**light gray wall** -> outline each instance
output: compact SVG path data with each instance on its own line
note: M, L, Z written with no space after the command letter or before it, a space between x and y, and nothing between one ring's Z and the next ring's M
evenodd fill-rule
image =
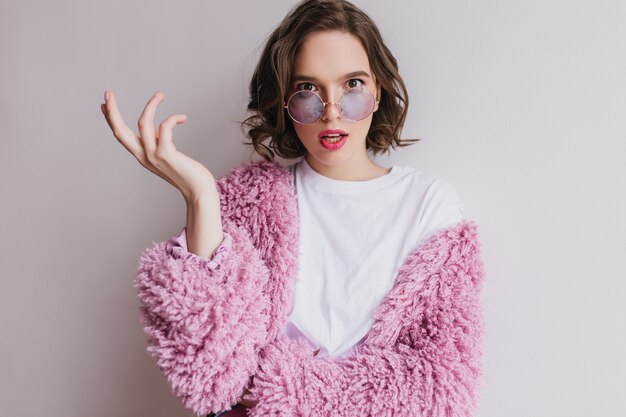
M245 116L246 85L263 41L295 1L98 1L3 1L0 7L0 223L1 227L0 294L0 414L4 416L60 416L125 417L193 416L176 399L145 348L145 337L137 319L138 302L132 283L140 251L179 232L185 221L185 205L177 190L142 167L113 137L99 109L104 89L116 92L125 120L133 129L147 99L159 88L167 95L157 114L157 124L169 114L187 113L188 122L174 129L176 147L206 165L218 177L249 157L236 122ZM626 404L623 399L626 343L626 268L622 257L626 247L626 115L626 3L622 1L386 1L355 1L374 17L397 59L410 92L411 106L403 136L423 138L423 142L378 159L384 165L407 164L452 182L467 205L467 215L479 223L487 275L483 294L488 330L480 416L626 416Z

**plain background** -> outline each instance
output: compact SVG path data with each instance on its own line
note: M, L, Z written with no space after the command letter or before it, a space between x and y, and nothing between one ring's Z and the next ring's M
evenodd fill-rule
M146 350L146 339L137 318L138 302L133 284L138 258L146 247L179 233L185 221L185 204L178 191L142 167L113 137L100 110L105 88L116 92L125 122L133 129L146 102L157 89L167 96L158 110L156 124L172 113L188 114L188 122L174 129L176 147L209 168L218 178L251 156L236 122L245 116L246 87L265 39L295 2L291 1L47 1L4 1L0 7L0 187L1 257L0 266L0 416L174 417L194 415L182 407ZM626 1L384 1L356 1L376 22L397 59L412 100L402 137L420 137L422 142L377 159L381 165L408 165L448 180L466 203L466 215L478 222L487 274L483 294L488 332L486 342L480 416L625 416L624 377L626 373L626 269L623 258L626 247L626 24Z

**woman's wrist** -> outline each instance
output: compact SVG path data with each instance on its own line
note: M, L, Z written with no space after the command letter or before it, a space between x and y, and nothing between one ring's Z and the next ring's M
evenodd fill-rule
M186 223L187 235L187 243L188 251L197 255L210 258L224 238L222 220L221 222L220 202L218 193L201 198L193 199L187 201L187 219Z

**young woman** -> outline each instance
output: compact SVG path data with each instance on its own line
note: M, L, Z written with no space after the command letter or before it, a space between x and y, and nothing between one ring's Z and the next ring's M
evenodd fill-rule
M381 167L369 157L407 143L399 137L407 113L408 97L395 60L369 16L346 0L305 0L296 5L269 37L250 84L250 117L243 122L252 145L264 161L246 163L218 180L202 165L177 151L172 142L172 128L187 119L182 115L169 116L155 130L153 117L164 95L152 96L139 120L139 136L124 125L113 94L106 91L102 109L116 137L144 166L179 189L187 204L187 222L181 233L144 251L138 265L136 283L141 301L140 318L149 337L149 350L184 404L199 414L223 415L346 416L471 416L477 409L481 368L483 321L479 297L484 273L475 223L463 218L463 205L450 184L407 166ZM275 154L298 161L285 168L274 161Z

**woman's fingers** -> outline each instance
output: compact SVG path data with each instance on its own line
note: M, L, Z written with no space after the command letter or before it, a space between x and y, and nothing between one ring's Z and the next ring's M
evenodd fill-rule
M184 123L187 119L186 115L173 115L164 120L159 126L158 135L155 135L154 117L158 106L164 99L163 93L157 92L150 98L143 111L138 122L139 135L129 128L125 123L119 111L115 95L107 90L105 94L105 103L101 104L101 109L114 135L118 140L143 166L156 175L162 178L177 189L187 189L187 178L182 178L178 169L183 169L183 176L190 173L195 174L201 170L203 175L206 170L197 168L198 163L183 155L177 153L172 138L172 130L177 123ZM172 165L177 165L173 170ZM195 184L199 181L191 181Z
M145 160L143 148L138 137L125 123L119 111L114 93L109 92L109 100L101 106L103 112L105 116L106 120L118 141L141 162Z
M183 123L188 119L186 115L177 114L171 116L167 118L161 123L159 127L157 148L156 153L158 157L160 153L161 154L165 154L170 151L175 150L172 140L172 132L173 128L176 124Z
M147 103L138 121L138 125L140 136L147 154L152 155L154 154L157 146L157 140L155 136L154 118L158 105L164 100L164 95L159 91L153 95Z

